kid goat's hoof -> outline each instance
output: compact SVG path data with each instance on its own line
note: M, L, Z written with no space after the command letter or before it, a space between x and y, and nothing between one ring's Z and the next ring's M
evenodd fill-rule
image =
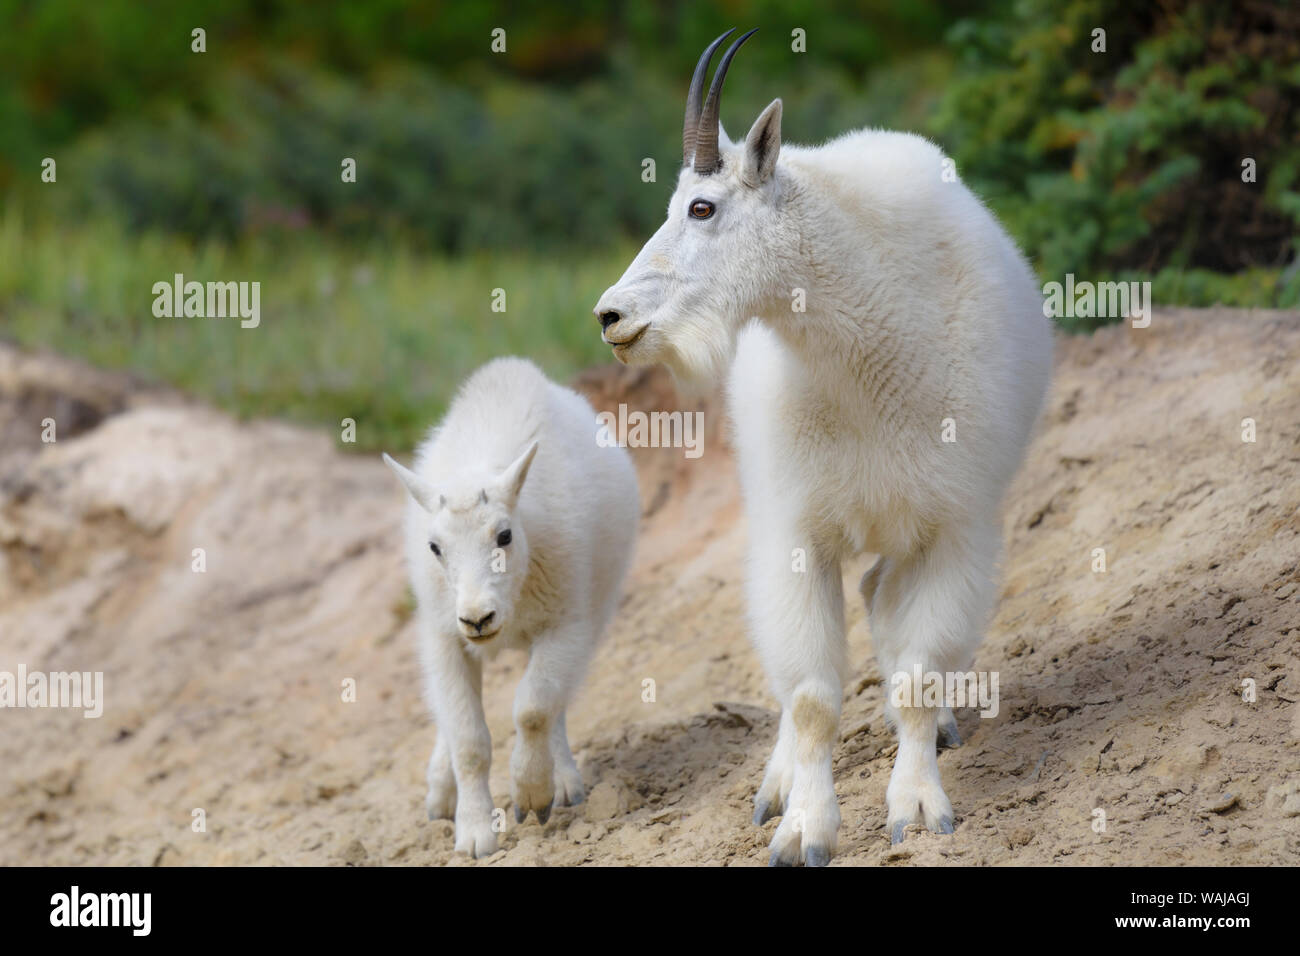
M535 810L539 825L545 825L548 821L554 805L554 801L543 807ZM525 809L520 805L516 804L514 810L515 819L518 824L523 824L527 817L529 811Z

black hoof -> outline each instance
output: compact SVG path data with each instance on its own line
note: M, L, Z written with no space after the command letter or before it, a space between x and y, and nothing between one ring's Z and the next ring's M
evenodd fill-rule
M756 805L753 817L753 821L755 825L763 825L769 820L778 815L778 813L771 802L765 801Z
M514 810L514 814L517 824L522 824L526 817L527 812L519 805L515 805Z
M939 730L939 742L942 747L947 748L956 748L961 746L963 742L955 723L953 725L940 727Z
M891 844L895 845L900 844L904 841L904 831L906 824L901 822L895 824L891 832Z
M954 823L952 817L944 817L939 821L938 828L935 832L946 835L954 833Z
M822 867L828 865L830 858L830 851L823 847L809 847L805 852L805 865L809 867Z
M555 802L553 801L545 807L541 808L536 811L538 822L542 825L546 824L551 814L554 803Z

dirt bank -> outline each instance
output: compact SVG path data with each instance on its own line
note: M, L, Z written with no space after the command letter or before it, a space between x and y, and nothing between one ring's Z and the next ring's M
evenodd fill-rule
M400 488L376 457L343 454L331 436L268 422L243 424L180 397L64 361L0 349L0 671L104 671L106 705L99 720L68 710L0 710L0 864L456 864L449 821L425 821L423 771L434 736L421 701L399 544ZM1300 314L1158 311L1149 330L1116 328L1059 343L1057 378L1041 433L1010 496L1001 602L975 666L1000 673L998 717L958 713L965 745L939 758L958 820L951 838L916 832L891 849L883 825L892 743L880 719L882 689L855 585L869 558L846 569L852 662L834 771L844 820L837 864L1280 864L1300 861ZM676 449L637 450L645 517L627 597L568 721L591 798L582 807L557 809L547 826L510 824L492 864L764 864L771 829L750 824L751 800L776 731L774 705L744 633L740 584L745 533L731 460L711 409L704 456L691 461ZM510 701L523 659L504 655L488 670L486 700L494 740L493 795L509 806ZM660 407L675 400L663 375L609 368L582 377L598 407ZM58 421L58 443L40 442L40 419ZM1242 419L1254 419L1258 440L1242 442ZM1095 548L1105 548L1107 572L1093 573ZM341 699L345 680L356 681L356 702ZM1243 701L1242 680L1254 680L1255 702ZM643 681L654 680L655 702L643 701ZM206 572L194 573L195 549L203 549Z

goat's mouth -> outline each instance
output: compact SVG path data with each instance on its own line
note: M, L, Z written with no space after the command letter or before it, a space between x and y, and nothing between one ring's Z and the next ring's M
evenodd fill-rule
M649 328L648 322L626 339L620 340L613 340L603 337L606 343L611 346L616 357L621 357L624 352L629 349L642 338Z
M464 635L466 639L473 643L480 643L485 642L500 633L501 627L488 633L470 635L466 634Z

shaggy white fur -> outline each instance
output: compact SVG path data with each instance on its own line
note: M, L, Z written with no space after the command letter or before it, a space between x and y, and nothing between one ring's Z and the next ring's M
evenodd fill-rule
M749 525L748 605L752 635L782 708L779 737L756 797L756 822L784 814L770 844L773 863L825 863L835 849L840 818L830 765L847 672L840 561L863 551L883 556L861 582L882 675L968 669L994 603L1001 499L1025 451L1051 376L1052 342L1037 281L1014 243L931 143L915 135L871 130L852 132L816 149L780 145L781 100L767 106L741 145L720 134L721 168L706 175L684 166L665 222L595 309L618 359L633 364L665 363L680 377L719 380L730 363L728 398ZM952 833L954 813L941 784L935 749L938 729L955 739L956 725L948 708L888 705L886 715L899 733L899 747L886 797L890 837L900 841L907 823Z
M430 819L455 816L456 849L481 858L498 847L489 779L491 743L481 700L482 662L502 647L526 648L530 659L515 696L514 714L517 736L511 762L511 796L519 823L531 809L545 823L554 801L566 806L583 800L583 781L568 744L564 713L615 610L634 545L639 509L635 472L625 449L600 444L595 412L583 397L550 381L529 361L508 358L491 361L466 380L443 420L417 449L413 472L383 456L411 493L405 519L407 563L417 606L418 639L427 699L439 732L428 768L427 807Z

